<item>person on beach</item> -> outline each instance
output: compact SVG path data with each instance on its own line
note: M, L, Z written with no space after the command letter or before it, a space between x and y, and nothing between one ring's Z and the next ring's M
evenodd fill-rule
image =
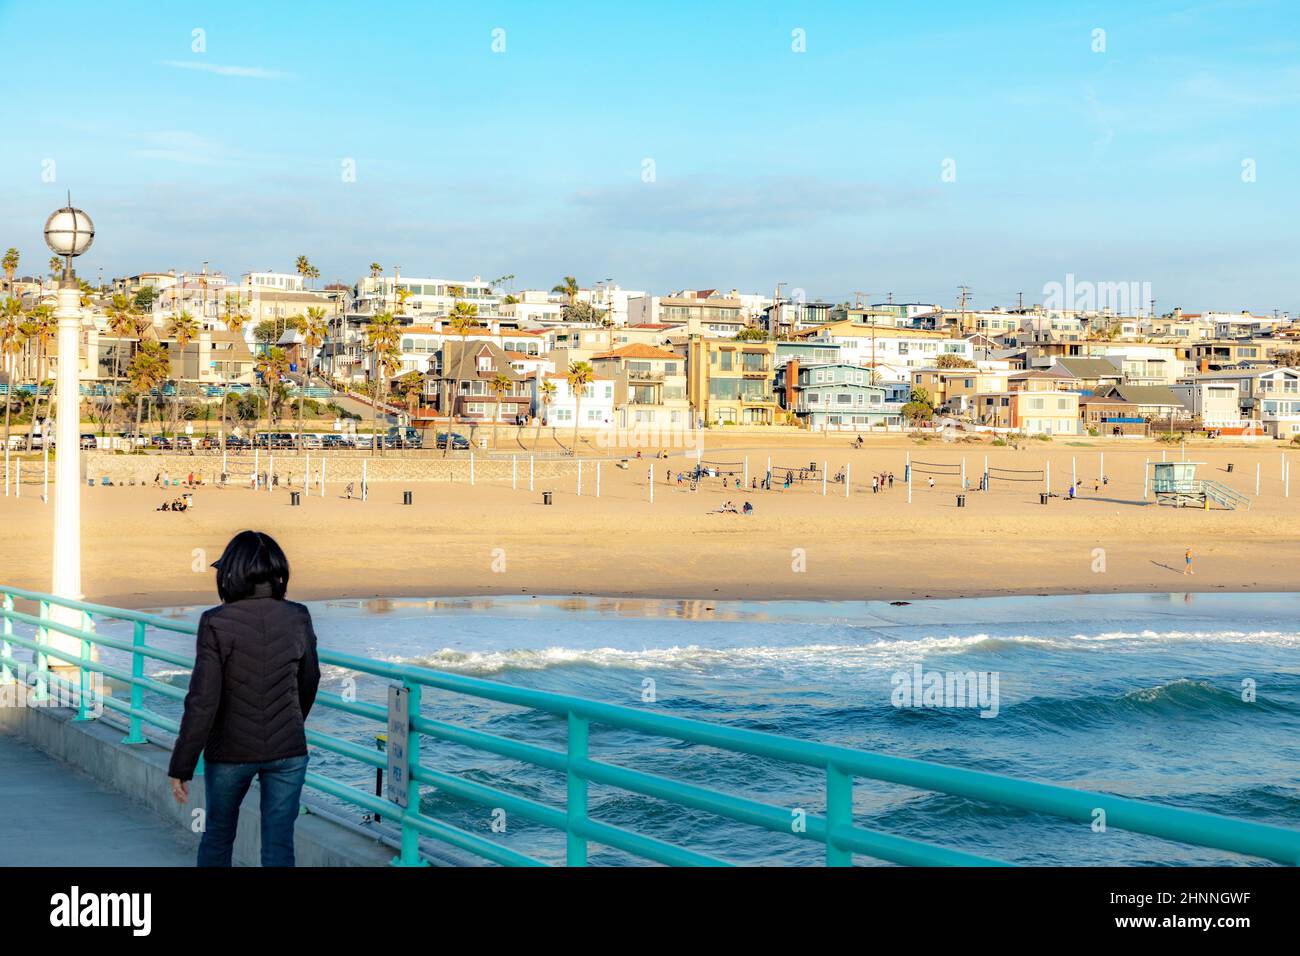
M174 799L182 805L189 801L189 785L201 753L205 762L206 823L196 858L199 867L230 867L241 802L255 777L260 785L261 863L267 867L292 867L295 863L293 835L308 763L304 724L315 700L320 677L316 637L307 607L284 599L290 574L287 558L270 535L245 530L234 537L214 565L221 604L204 612L198 624L195 663L168 772Z
M935 486L935 479L932 475L928 479L928 486L930 490L933 490Z
M1190 547L1185 550L1184 559L1185 566L1183 573L1185 575L1194 574L1193 565L1193 553Z

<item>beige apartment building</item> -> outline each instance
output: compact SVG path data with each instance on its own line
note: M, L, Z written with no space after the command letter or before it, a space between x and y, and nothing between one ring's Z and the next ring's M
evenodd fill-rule
M776 342L741 341L697 338L686 343L687 367L687 396L694 415L707 424L772 424L778 421L781 411L774 392Z

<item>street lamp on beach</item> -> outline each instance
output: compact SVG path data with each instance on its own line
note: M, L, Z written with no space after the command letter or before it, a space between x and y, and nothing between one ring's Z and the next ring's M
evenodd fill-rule
M58 368L56 381L57 399L54 537L51 592L58 597L74 600L82 600L80 552L80 408L79 375L81 328L80 289L71 261L91 248L95 234L93 221L84 211L72 207L69 194L69 204L51 214L45 225L45 240L50 249L66 261L58 286L56 311ZM67 635L52 631L48 635L48 645L68 656L67 660L51 660L51 666L71 666L80 653L80 641ZM55 607L51 609L51 617L62 623L80 627L83 619L81 612Z

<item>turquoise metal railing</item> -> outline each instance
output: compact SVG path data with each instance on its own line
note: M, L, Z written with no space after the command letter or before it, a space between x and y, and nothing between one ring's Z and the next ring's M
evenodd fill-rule
M401 824L399 865L421 865L420 838L425 836L503 865L544 865L540 860L420 812L420 785L432 786L451 797L504 810L565 833L567 865L585 866L590 842L612 847L641 858L669 865L725 865L725 861L591 818L588 811L588 785L594 782L823 845L828 866L851 866L854 854L908 865L1003 865L999 861L871 829L854 822L853 789L857 777L947 794L1013 809L1062 817L1089 826L1104 812L1107 827L1294 865L1300 864L1300 831L1110 795L759 732L322 649L321 663L398 682L410 691L409 749L411 768L407 807L310 771L307 786ZM146 707L145 692L183 701L185 691L145 676L146 658L188 668L192 657L147 643L149 628L193 636L196 624L9 587L0 587L0 680L24 680L43 696L56 683L81 690L77 717L85 720L92 671L130 685L130 702L105 696L103 706L127 719L126 743L146 743L146 725L176 734L179 723ZM595 759L589 751L589 728L596 724L814 768L825 774L825 814L806 813L802 827L792 827L793 809ZM567 802L563 809L453 775L420 763L421 739L455 743L566 775ZM552 714L567 721L567 748L563 751L441 721L421 711L421 691L426 687ZM376 768L386 767L385 754L310 728L308 744ZM321 691L318 705L387 725L386 707ZM80 639L80 656L62 657L48 646L50 631ZM131 672L94 660L97 645L131 654ZM94 629L101 619L132 623L132 640L105 637ZM50 659L78 667L77 681L63 678L50 669ZM58 620L57 607L77 614L80 626ZM15 598L36 604L36 614L15 609ZM14 646L32 651L33 662L14 658ZM30 637L15 633L15 623L34 629Z

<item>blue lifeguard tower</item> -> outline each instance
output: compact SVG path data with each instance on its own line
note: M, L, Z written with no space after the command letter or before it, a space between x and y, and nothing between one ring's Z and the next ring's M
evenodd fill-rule
M1248 497L1214 480L1196 478L1196 468L1205 462L1181 461L1150 462L1154 469L1153 488L1157 504L1179 507L1193 506L1209 510L1211 500L1230 511L1243 507L1249 510L1250 502Z

